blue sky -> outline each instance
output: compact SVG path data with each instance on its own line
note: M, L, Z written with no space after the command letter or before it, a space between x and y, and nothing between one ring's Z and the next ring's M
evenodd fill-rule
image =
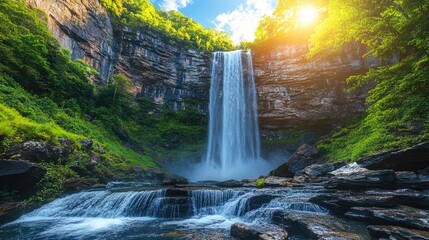
M234 43L237 44L243 40L252 41L254 37L254 33L261 17L272 13L277 4L277 0L152 0L156 6L165 10L177 10L190 17L204 26L224 31L229 32Z

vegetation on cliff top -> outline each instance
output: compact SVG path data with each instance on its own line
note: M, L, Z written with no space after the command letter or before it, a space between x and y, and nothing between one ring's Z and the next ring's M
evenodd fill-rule
M347 2L336 0L330 0L328 7L328 15L311 39L311 47L310 56L331 54L338 52L344 46L353 41L358 42L368 47L369 51L363 57L370 56L384 60L395 60L393 64L372 69L365 75L351 77L346 81L356 87L369 83L375 84L367 100L369 106L364 116L358 122L340 130L329 139L321 143L321 148L327 152L329 156L339 160L352 159L386 150L409 146L422 141L429 140L429 40L429 2L424 0L384 1L359 1Z
M198 23L194 21L190 18L177 11L167 11L159 10L148 0L99 0L102 5L108 10L113 20L115 31L121 31L127 27L136 30L152 31L162 35L169 40L170 43L175 44L182 45L186 47L207 51L222 51L234 49L231 39L227 33L211 29L206 29Z

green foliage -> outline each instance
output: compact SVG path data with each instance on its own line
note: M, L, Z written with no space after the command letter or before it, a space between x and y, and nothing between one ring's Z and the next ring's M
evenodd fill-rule
M339 160L354 160L365 155L407 146L423 141L429 140L429 80L429 25L427 19L429 15L429 2L404 0L400 1L357 1L347 2L336 0L331 0L328 9L329 16L322 24L311 40L312 46L309 56L337 53L346 45L353 41L361 43L367 46L369 50L365 56L371 56L381 59L397 59L393 64L372 69L365 75L349 77L348 82L354 84L354 88L370 83L376 84L367 100L369 107L361 120L338 131L330 138L320 143L320 147L332 158Z
M36 194L31 197L29 201L33 203L42 203L54 200L55 198L59 197L63 190L64 183L66 179L65 176L65 171L68 171L62 166L53 164L44 163L40 164L46 169L46 173L44 177L37 183L36 188Z
M110 13L113 18L114 27L119 32L126 27L136 30L142 30L161 34L172 43L177 43L189 48L193 48L201 50L210 51L230 50L234 49L231 41L227 33L214 30L215 29L206 29L196 22L177 11L164 11L156 9L149 0L100 0L100 2Z
M41 17L41 13L37 11L30 11L26 5L22 1L14 0L9 1L0 1L0 20L2 23L0 27L0 51L3 55L0 59L0 73L8 75L21 84L26 90L38 95L48 97L59 103L65 102L70 99L74 99L83 107L87 106L88 102L93 94L94 87L87 79L86 74L91 73L86 65L81 61L72 61L70 58L70 52L66 50L61 50L58 43L50 34L45 22L45 17Z
M264 178L260 178L256 180L256 187L261 188L263 188L265 185L265 179Z

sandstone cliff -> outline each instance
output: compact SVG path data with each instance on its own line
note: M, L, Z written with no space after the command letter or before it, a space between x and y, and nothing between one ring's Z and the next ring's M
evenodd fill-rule
M111 22L106 12L97 0L26 0L31 7L39 8L48 15L48 23L50 31L59 41L62 46L71 50L73 59L81 58L95 67L101 74L102 80L106 82L111 73L120 72L132 80L134 86L133 91L136 96L146 96L158 104L169 103L171 108L182 109L187 105L197 106L202 112L206 112L209 94L211 59L211 54L182 48L165 40L161 36L143 31L139 32L131 32L126 29L119 29L120 34L114 35ZM254 71L258 90L260 123L264 137L271 138L281 136L286 132L296 128L329 131L335 124L365 110L365 100L367 88L347 94L345 80L350 75L364 72L370 66L379 64L378 62L363 61L358 54L359 48L351 48L343 55L328 59L319 59L308 61L306 58L307 46L300 44L284 44L267 51L255 50L253 54Z
M106 82L112 70L114 56L113 49L114 42L112 25L105 9L99 4L98 0L26 0L29 6L33 8L37 8L45 12L48 17L48 26L51 33L59 42L62 47L71 50L73 59L82 59L93 66L100 74L102 80Z
M308 48L306 44L287 44L264 50L254 50L253 56L254 71L258 93L260 125L264 134L281 134L282 130L289 130L293 128L301 128L306 129L311 128L321 130L329 130L340 121L351 117L365 110L365 98L367 97L368 87L351 92L347 92L346 78L352 75L363 73L371 66L376 66L381 63L373 59L361 60L359 52L361 50L359 46L351 46L344 54L328 58L307 60Z

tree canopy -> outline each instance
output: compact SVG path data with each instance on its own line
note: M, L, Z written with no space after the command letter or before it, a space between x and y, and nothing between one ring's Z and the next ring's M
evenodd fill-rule
M336 53L351 42L357 42L367 46L368 51L363 57L372 57L394 63L372 69L364 75L350 77L347 81L357 87L370 83L375 84L367 100L369 107L364 118L357 124L341 131L344 133L327 141L323 146L329 151L344 159L349 157L353 158L387 149L402 147L425 140L429 139L428 129L429 109L429 2L425 0L358 0L350 1L330 0L327 8L328 15L311 38L309 56L324 55Z
M201 50L210 51L232 50L234 47L227 33L218 31L213 29L206 29L198 23L189 18L177 11L167 11L159 10L148 0L99 0L102 5L109 11L114 23L115 30L120 30L126 27L136 30L141 29L147 31L153 31L161 34L173 43L177 43L187 47Z

